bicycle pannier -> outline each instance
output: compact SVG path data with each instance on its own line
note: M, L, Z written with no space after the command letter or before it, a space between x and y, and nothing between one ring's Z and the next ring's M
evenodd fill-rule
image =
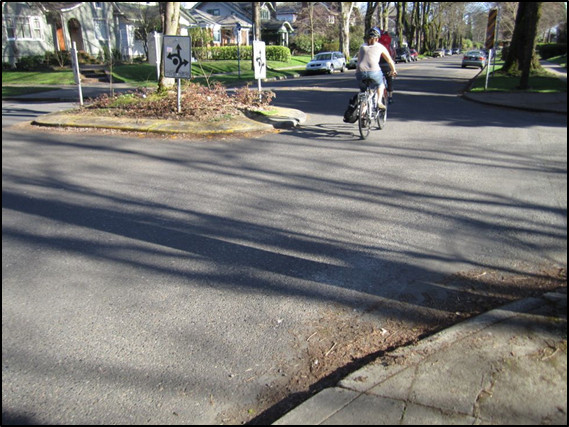
M357 94L350 98L348 107L344 114L343 122L347 123L355 123L358 119L358 115L357 100L358 96Z

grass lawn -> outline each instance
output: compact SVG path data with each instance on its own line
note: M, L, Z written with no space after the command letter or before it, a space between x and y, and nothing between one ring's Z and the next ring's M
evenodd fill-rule
M495 67L491 65L487 91L510 92L519 91L518 87L520 83L520 77L512 76L501 73L501 69L504 63L503 61L496 61ZM567 92L567 84L556 76L546 71L530 76L530 92L540 92L544 93ZM475 81L471 88L472 92L485 92L486 70L483 70Z
M8 71L2 71L2 85L19 85L26 86L51 85L62 85L75 84L72 70L63 70L61 71L44 71L30 72Z
M56 71L26 72L10 71L2 71L2 97L35 92L46 90L46 86L54 86L74 84L73 74L71 70ZM253 86L257 83L249 60L239 61L208 61L192 63L192 81L200 82L205 84L207 79L211 83L216 81L229 86L249 81ZM124 82L137 86L156 87L157 82L155 65L147 64L132 64L112 67L114 82ZM304 71L306 65L311 59L309 55L293 56L289 62L268 61L267 78L275 77L290 76ZM531 90L541 92L567 92L567 84L551 74L546 73L530 77ZM519 84L519 78L503 75L499 71L504 62L498 60L495 66L494 73L490 75L488 91L516 91ZM484 90L486 75L484 70L474 83L471 90L475 92ZM566 55L548 60L566 67ZM240 76L238 71L240 66Z
M14 71L2 71L2 96L13 96L47 90L44 86L54 86L75 84L72 70L57 71L26 72ZM208 61L196 62L192 64L192 81L206 82L206 76L210 83L217 81L225 85L229 85L246 82L256 83L250 60L235 61L227 60L225 61ZM115 83L126 83L136 86L156 87L157 82L157 74L155 65L149 64L129 64L113 66L113 78ZM268 61L267 77L277 77L294 75L300 71L304 71L306 65L312 58L305 56L293 56L289 62Z

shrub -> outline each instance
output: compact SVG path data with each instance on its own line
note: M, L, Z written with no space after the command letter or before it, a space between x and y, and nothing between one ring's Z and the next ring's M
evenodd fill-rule
M536 48L541 58L546 59L566 54L567 52L567 44L563 43L548 43L546 44L537 44Z
M251 90L248 84L247 86L237 89L235 93L235 97L236 101L246 107L260 107L267 106L272 100L276 96L273 91L267 90L261 92L261 96L260 98L258 90Z
M135 92L110 97L106 94L95 99L84 111L122 117L164 119L175 119L201 121L218 120L230 115L241 115L240 110L255 107L266 106L272 99L275 93L264 90L262 100L259 100L257 91L246 88L238 89L234 98L228 95L224 86L217 83L208 88L194 83L189 83L183 88L181 103L183 112L177 113L177 96L176 91L169 91L161 93L150 91L144 88Z
M33 56L27 56L19 58L15 68L19 71L36 71L41 70L47 68L44 60L44 56L40 55L35 55Z
M238 46L215 46L213 47L199 47L193 48L192 53L195 58L205 60L237 60L239 56L241 60L251 60L252 56L252 46L240 46L238 51ZM290 48L282 46L266 46L266 59L272 61L290 62L291 57Z
M291 57L291 53L289 48L284 46L266 46L266 59L270 61L290 62Z

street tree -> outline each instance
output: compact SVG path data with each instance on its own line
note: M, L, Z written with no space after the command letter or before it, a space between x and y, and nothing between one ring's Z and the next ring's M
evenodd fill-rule
M355 3L353 2L339 2L340 10L340 21L339 23L340 29L339 33L340 49L346 58L349 58L350 54L350 21L352 13L354 9Z
M370 29L374 26L373 19L376 10L379 4L379 2L367 2L367 6L365 16L365 27L364 34L367 35Z
M160 2L160 11L162 18L162 27L164 30L164 35L177 35L179 31L179 22L181 2ZM163 91L172 87L175 83L175 79L165 77L164 61L162 59L160 69L160 75L158 87L158 91Z
M513 36L502 71L507 74L516 75L521 74L519 89L529 89L529 77L531 72L539 70L541 67L535 52L536 39L538 22L540 17L542 2L520 2L518 8Z

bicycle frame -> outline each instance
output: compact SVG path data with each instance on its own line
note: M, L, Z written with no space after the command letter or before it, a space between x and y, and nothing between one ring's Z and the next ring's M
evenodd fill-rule
M381 102L385 105L385 109L377 110L375 107L377 104L376 100L377 92L376 88L370 86L369 81L366 81L366 90L358 95L359 114L358 125L361 138L365 140L369 135L373 121L376 121L378 129L383 129L385 126L387 115L387 83L384 75L384 85L385 89L381 95Z

